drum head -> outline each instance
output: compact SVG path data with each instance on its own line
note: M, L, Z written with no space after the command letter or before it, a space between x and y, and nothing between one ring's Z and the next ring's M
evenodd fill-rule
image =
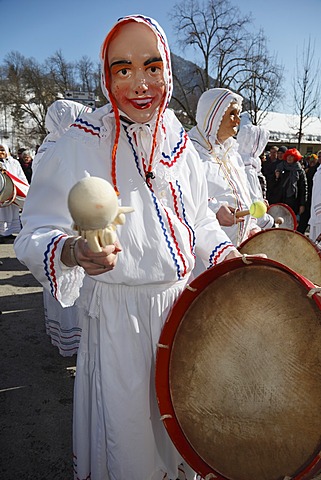
M6 182L5 184L5 181L4 175L1 171L0 173L0 200L2 195L2 194L4 190Z
M267 259L255 259L251 265L245 265L240 258L219 264L192 281L191 288L184 291L174 306L163 328L157 353L156 372L156 388L161 417L169 434L180 453L196 472L206 479L214 478L236 480L280 480L286 476L294 477L303 471L310 471L315 463L314 458L321 449L321 330L320 297L315 294L309 299L307 293L313 285L284 266Z
M0 206L5 207L3 206L8 206L12 204L15 198L15 187L10 177L4 172L0 172Z
M244 254L266 253L267 257L285 265L307 278L316 285L321 286L321 253L314 243L310 241L307 237L299 232L287 229L278 228L276 229L269 229L259 232L242 243L239 248L239 251Z
M278 218L279 218L283 220L283 222L279 225L283 228L286 228L294 230L298 229L297 228L297 221L296 216L292 208L287 205L282 203L277 203L279 204L273 204L268 207L267 213L268 213L273 217L276 222Z

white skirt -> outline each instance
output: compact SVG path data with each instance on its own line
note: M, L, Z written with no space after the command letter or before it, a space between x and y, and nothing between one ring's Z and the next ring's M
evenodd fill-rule
M0 235L5 236L19 233L21 229L20 215L20 211L19 207L14 205L3 207L0 208Z
M76 305L69 307L63 308L60 304L45 288L43 292L44 312L46 333L50 336L51 342L54 346L57 346L61 355L65 357L77 354L81 336L81 326L79 320L78 310Z
M75 479L108 480L157 480L182 478L188 480L194 479L194 473L187 465L183 465L183 460L172 443L161 421L155 393L155 354L160 333L169 311L174 302L184 287L186 282L181 282L174 285L145 285L137 287L106 284L86 278L93 286L90 298L87 289L80 302L80 306L83 311L81 340L78 353L74 400L74 463Z

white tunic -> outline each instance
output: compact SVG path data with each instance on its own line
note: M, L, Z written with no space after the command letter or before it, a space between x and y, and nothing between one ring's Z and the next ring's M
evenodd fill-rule
M238 210L248 210L251 204L251 199L244 165L240 155L237 150L238 145L234 139L230 138L222 145L215 145L210 153L196 143L194 144L198 151L203 161L203 165L207 181L209 196L209 207L216 213L222 205L227 205ZM238 246L248 237L250 230L257 227L257 222L249 215L247 215L244 222L227 227L222 227L235 246Z
M51 294L48 290L44 289L43 296L45 323L46 332L50 337L52 344L56 346L62 356L71 356L77 353L79 345L81 333L81 326L76 304L70 307L63 308L60 304ZM69 128L81 112L90 112L91 108L86 107L80 103L64 99L58 99L49 106L45 119L45 124L46 128L49 132L34 158L32 163L33 177L40 162L45 152L53 147L55 143Z
M309 238L315 242L318 237L321 233L321 166L319 166L315 173L313 177L313 182L311 202L311 211L310 218L309 222L310 228Z
M169 109L164 114L164 142L158 146L153 168L156 177L148 187L143 173L144 151L149 148L150 130L147 124L122 124L117 154L117 182L120 193L119 204L134 207L134 212L126 215L126 223L117 229L122 249L115 270L90 278L80 267L68 268L60 262L61 249L67 236L73 234L72 221L67 206L67 197L71 187L88 173L111 181L111 152L114 135L114 118L107 105L91 114L81 116L64 136L42 158L31 186L22 216L23 228L15 243L16 256L26 264L35 277L65 306L71 306L82 289L78 301L82 327L82 335L78 354L74 406L74 446L75 478L97 480L136 480L162 480L166 472L171 480L178 477L177 466L182 460L173 446L159 418L154 386L154 364L157 341L169 310L187 282L197 254L203 259L205 266L209 267L221 261L235 248L220 227L215 216L208 207L206 181L199 157L181 125ZM185 465L188 480L194 475Z
M20 208L14 204L4 207L0 207L0 235L7 236L18 233L21 229L20 216ZM28 182L20 164L18 160L16 160L9 155L6 159L2 160L5 169L12 174L27 184Z
M189 131L189 135L202 160L207 181L209 196L209 206L216 214L223 204L235 210L248 210L251 204L248 182L243 162L238 150L238 145L235 139L230 135L222 144L218 138L219 129L223 119L230 105L235 104L241 109L242 97L225 88L214 88L206 91L202 94L198 102L196 116L197 125ZM235 246L239 246L249 235L252 229L259 230L255 219L247 215L244 221L227 227L222 227Z
M249 193L252 202L258 201L264 201L263 194L259 179L259 174L261 174L261 161L259 157L266 145L269 138L269 131L262 127L248 123L240 126L237 137L237 142L239 146L238 151L243 161L248 182ZM274 220L272 216L266 213L256 221L258 225L261 229L273 228Z

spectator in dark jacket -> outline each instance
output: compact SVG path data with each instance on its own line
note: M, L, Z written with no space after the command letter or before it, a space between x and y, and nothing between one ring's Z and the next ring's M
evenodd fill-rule
M305 170L307 181L307 200L306 207L304 213L300 216L300 220L299 225L297 230L301 233L305 233L306 229L307 229L310 216L312 194L313 180L314 175L321 162L321 150L316 154L312 154L307 157L306 160L308 162L308 166Z
M21 155L21 159L19 161L27 179L29 184L31 183L32 171L32 163L33 159L30 150L24 150Z
M285 152L283 161L276 166L273 192L277 203L284 203L291 207L296 215L298 216L302 215L305 209L307 200L307 181L305 172L300 162L302 156L298 150L293 147Z
M276 146L272 146L270 149L269 156L266 161L262 162L262 172L266 179L266 187L267 189L266 194L266 198L270 204L276 203L276 202L273 196L273 188L275 177L275 171L277 166L279 165L280 161L278 157L278 152L279 148Z

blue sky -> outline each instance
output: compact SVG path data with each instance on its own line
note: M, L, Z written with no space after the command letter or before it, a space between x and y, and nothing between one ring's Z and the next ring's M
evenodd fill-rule
M107 32L119 16L136 13L150 15L159 22L167 34L172 51L184 57L175 44L175 39L172 34L171 16L176 15L173 7L176 2L172 0L136 0L135 2L126 0L95 0L91 2L86 0L0 0L1 24L0 51L0 62L9 51L17 51L27 57L33 57L40 62L60 49L67 60L71 61L80 59L82 55L88 55L93 61L98 61L100 46ZM284 65L286 78L285 87L287 92L283 104L280 104L278 110L282 112L293 113L290 105L295 64L305 42L310 38L315 43L316 61L321 57L321 0L271 0L264 2L256 0L231 0L245 14L252 12L254 28L257 30L262 27L268 40L270 54L277 54L278 61Z

